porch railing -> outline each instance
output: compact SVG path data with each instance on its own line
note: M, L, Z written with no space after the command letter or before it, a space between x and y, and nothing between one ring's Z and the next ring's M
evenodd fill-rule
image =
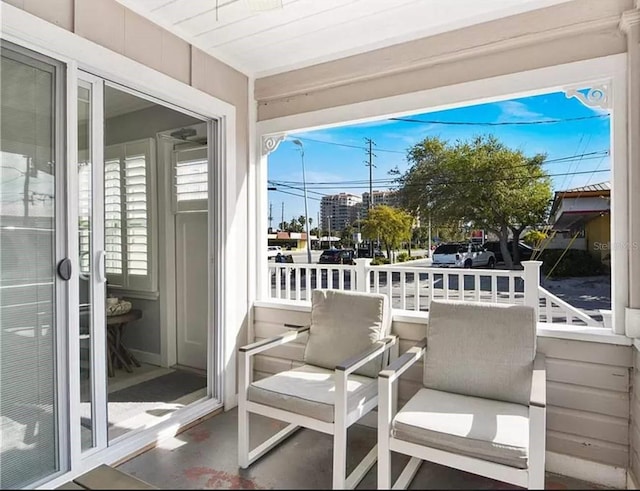
M480 302L492 302L531 305L536 310L538 322L558 322L603 327L602 323L557 297L540 286L540 261L523 261L523 270L441 268L391 265L371 266L369 259L358 259L355 265L269 263L270 284L269 299L308 302L312 289L319 288L385 293L389 296L393 308L407 311L428 311L432 299L461 299Z

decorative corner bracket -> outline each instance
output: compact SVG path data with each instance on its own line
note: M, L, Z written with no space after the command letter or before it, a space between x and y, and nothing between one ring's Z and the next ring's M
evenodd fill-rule
M574 87L565 89L564 92L567 98L575 97L587 107L597 107L606 110L611 109L609 93L609 85L605 83L602 83L589 88L586 93L579 91L582 89Z
M279 134L277 135L272 135L262 136L261 146L262 156L266 156L275 150L276 150L279 145L285 138L287 134Z

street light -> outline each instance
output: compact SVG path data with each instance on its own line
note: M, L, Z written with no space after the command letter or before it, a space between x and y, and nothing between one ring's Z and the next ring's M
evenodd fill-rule
M308 214L307 193L305 172L304 157L304 147L301 141L297 139L291 141L300 148L301 155L302 171L303 184L304 200L305 218L306 242L308 263L311 264L312 260L310 244L311 239L310 235Z

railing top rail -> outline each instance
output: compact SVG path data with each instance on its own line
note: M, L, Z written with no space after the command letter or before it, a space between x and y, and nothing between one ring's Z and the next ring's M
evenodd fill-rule
M321 269L344 270L354 270L358 267L354 265L331 264L309 263L275 263L273 264L269 264L269 268L292 269Z
M422 267L416 266L412 267L389 265L381 266L368 266L366 271L384 271L389 272L429 273L451 275L455 275L464 274L462 275L513 277L518 277L522 278L524 274L523 270L484 269L476 268L471 269L463 268L433 267Z

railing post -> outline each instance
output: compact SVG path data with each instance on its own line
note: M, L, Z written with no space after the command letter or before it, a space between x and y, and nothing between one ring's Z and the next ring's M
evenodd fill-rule
M368 258L361 258L355 259L356 265L356 279L357 291L364 292L369 292L369 282L368 275L369 269L372 259Z
M540 266L542 265L542 261L523 261L522 264L524 271L523 277L524 279L524 304L534 308L534 318L537 323L539 320L539 297L540 275Z

